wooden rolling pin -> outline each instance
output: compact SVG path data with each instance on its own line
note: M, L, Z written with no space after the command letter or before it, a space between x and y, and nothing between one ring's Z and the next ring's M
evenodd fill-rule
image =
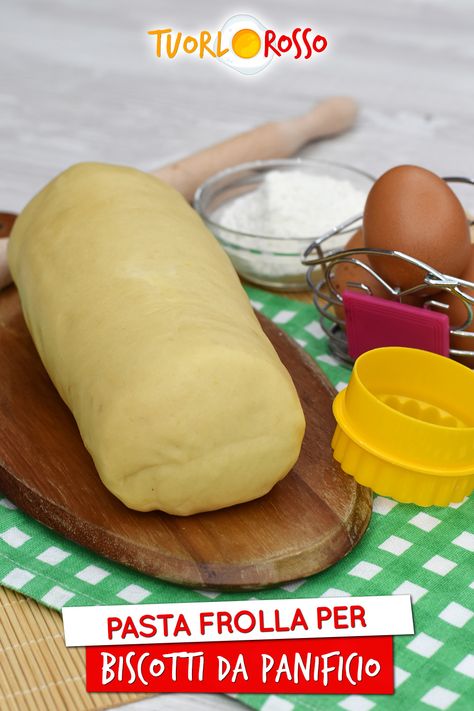
M357 112L357 104L349 97L334 97L323 101L301 116L278 122L270 122L198 152L177 162L168 164L150 173L170 184L183 194L187 200L191 201L198 186L211 175L221 170L247 161L286 158L297 152L308 142L338 134L348 129L353 125ZM0 242L0 290L11 282L6 255L8 242L3 238ZM4 212L0 217L0 223L8 218L8 227L11 227L11 216Z
M185 196L188 201L192 201L195 192L199 185L212 175L222 170L248 161L284 158L291 156L300 150L303 146L311 141L338 134L348 129L353 125L357 112L357 105L350 97L334 97L321 102L303 115L283 121L267 123L198 152L175 163L166 165L151 173L169 183Z

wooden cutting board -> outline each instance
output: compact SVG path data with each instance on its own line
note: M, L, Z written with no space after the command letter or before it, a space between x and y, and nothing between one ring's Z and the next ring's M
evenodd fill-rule
M300 396L307 420L307 430L299 460L290 474L267 495L259 500L218 511L181 518L159 512L141 513L128 509L102 485L91 459L84 447L73 417L59 396L42 365L25 325L16 289L12 286L0 293L0 490L27 513L66 537L106 557L153 576L188 586L218 589L255 589L279 584L316 573L335 563L355 546L365 531L371 515L371 493L342 472L332 457L330 442L335 425L331 409L334 390L320 370L298 345L267 319L259 317L263 327L292 376Z

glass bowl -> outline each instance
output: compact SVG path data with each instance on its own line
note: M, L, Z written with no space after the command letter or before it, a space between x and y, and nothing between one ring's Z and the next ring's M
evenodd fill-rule
M336 222L332 221L328 224L319 224L313 235L282 234L277 236L269 236L250 231L244 232L231 228L224 223L221 216L224 208L232 202L254 191L263 183L267 174L273 171L300 172L346 181L366 196L375 180L372 176L353 167L328 161L301 159L257 161L238 165L215 174L201 185L196 192L194 199L195 208L228 254L240 276L250 282L272 289L288 291L302 291L308 289L305 278L306 268L301 262L302 251L315 239L338 223L353 215L345 214L343 206ZM340 236L342 248L356 228L352 227Z

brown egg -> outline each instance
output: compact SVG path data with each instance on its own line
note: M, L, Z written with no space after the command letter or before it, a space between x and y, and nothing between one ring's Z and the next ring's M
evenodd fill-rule
M462 300L451 292L443 292L435 298L436 300L446 304L450 307L448 313L451 328L461 327L468 315L467 309ZM470 350L474 351L474 338L472 339L458 335L451 335L451 347L455 349L464 350ZM467 269L462 273L461 278L467 281L474 282L474 245L471 245L470 258ZM455 359L474 369L474 357L464 357L460 356ZM470 332L474 332L474 317L472 323L462 330ZM469 296L474 297L474 289L465 288L464 290ZM474 303L472 306L474 313Z
M352 263L346 262L341 262L335 266L332 282L337 291L341 294L345 291L354 291L360 293L365 293L365 291L349 285L350 281L357 284L361 283L367 286L371 291L372 295L390 300L395 300L381 283L364 268ZM346 244L345 249L359 249L365 246L362 229L358 229L353 235ZM418 296L411 295L403 298L403 303L419 306L423 304L423 299ZM371 266L367 254L361 254L357 256L358 261ZM342 305L335 307L335 312L338 318L344 319L344 309Z
M447 184L435 174L423 168L409 165L402 165L389 170L375 182L367 198L364 214L364 237L367 247L400 251L426 263L438 271L458 277L465 269L469 259L470 236L467 218L459 199ZM371 256L370 261L379 274L392 285L406 290L422 282L426 271L393 257Z

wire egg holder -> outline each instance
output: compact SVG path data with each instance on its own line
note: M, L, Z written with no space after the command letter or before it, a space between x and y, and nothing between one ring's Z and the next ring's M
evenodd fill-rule
M346 220L314 240L303 253L302 264L308 267L306 277L309 286L313 293L313 302L321 317L321 326L329 341L329 347L334 356L342 362L351 365L353 361L349 354L345 330L345 321L336 312L337 306L343 314L343 299L334 282L334 273L336 266L342 263L352 264L364 270L382 286L391 300L403 303L405 299L427 289L435 290L435 294L424 302L423 307L449 314L449 305L436 300L437 292L450 292L462 301L466 309L466 318L463 323L450 328L451 345L455 336L465 340L465 348L450 348L450 357L462 358L464 363L474 369L474 332L468 330L474 320L474 297L463 289L470 289L474 294L474 283L441 273L425 263L402 252L370 248L338 249L330 246L333 239L350 228L357 229L362 225L362 214ZM370 259L370 255L378 255L403 261L420 269L420 278L425 274L418 284L409 289L403 290L388 283L373 267L359 258L364 255ZM371 288L364 283L349 281L345 286L373 296ZM445 182L461 183L474 185L474 178L458 177L445 177Z

